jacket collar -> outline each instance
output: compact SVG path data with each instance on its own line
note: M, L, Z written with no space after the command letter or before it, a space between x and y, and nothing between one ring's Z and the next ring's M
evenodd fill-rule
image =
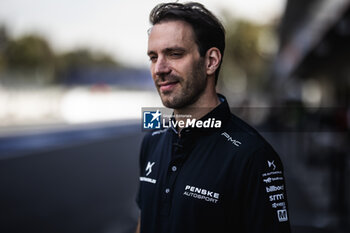
M215 126L215 125L218 121L222 122L220 127L199 127L195 124L192 128L191 126L186 128L181 129L180 133L181 137L182 138L190 136L199 136L203 134L209 134L221 129L227 122L227 121L230 117L231 113L226 99L223 95L219 94L218 95L218 96L221 102L220 104L204 116L197 121L208 122L206 123L210 122L209 126ZM173 127L173 124L170 128L170 129L174 134L179 135L177 129ZM175 121L174 117L173 116L170 120ZM217 123L216 126L218 126Z

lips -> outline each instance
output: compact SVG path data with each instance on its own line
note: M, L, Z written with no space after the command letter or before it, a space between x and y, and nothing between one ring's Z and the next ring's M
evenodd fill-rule
M179 82L177 81L166 81L164 82L159 82L158 84L160 88L161 91L163 92L167 92L173 90L175 87Z

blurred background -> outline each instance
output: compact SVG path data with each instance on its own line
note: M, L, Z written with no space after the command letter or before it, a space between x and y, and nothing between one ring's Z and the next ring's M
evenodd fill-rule
M1 0L0 5L0 232L90 232L95 233L134 232L139 212L135 203L138 181L138 153L143 134L141 130L141 108L162 106L150 75L147 45L148 14L159 1L153 0L101 0L54 1L50 0ZM284 163L292 228L293 232L350 232L350 187L349 127L350 123L350 0L264 0L200 0L221 19L227 31L226 51L217 90L227 97L233 112L256 127L276 149Z

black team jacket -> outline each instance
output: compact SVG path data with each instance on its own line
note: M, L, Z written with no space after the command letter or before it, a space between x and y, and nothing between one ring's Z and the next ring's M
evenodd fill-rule
M173 127L148 133L143 139L140 156L140 181L137 202L141 212L141 233L211 233L215 232L220 233L230 232L245 233L286 233L290 232L287 197L282 163L278 155L256 130L231 113L226 98L219 94L221 104L199 120L205 121L210 120L221 121L221 126L217 128L191 127L182 129L180 138Z

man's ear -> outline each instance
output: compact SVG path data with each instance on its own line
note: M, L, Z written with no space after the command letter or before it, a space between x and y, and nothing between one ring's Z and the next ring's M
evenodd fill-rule
M208 50L207 49L206 56L206 71L207 75L211 75L215 74L215 72L218 68L220 64L222 58L221 53L219 49L215 47L213 47Z

